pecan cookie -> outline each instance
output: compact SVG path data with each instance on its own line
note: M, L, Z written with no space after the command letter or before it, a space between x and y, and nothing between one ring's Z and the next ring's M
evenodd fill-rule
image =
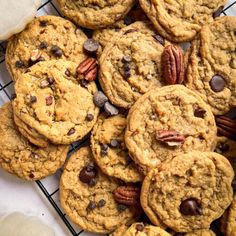
M104 28L113 24L123 18L129 11L138 0L57 0L63 14L69 18L77 24L86 28L95 29Z
M159 223L159 219L170 228L177 232L191 232L195 230L208 229L213 221L221 216L232 201L233 193L231 185L234 175L233 169L227 159L221 155L214 152L206 152L193 151L183 154L179 154L171 159L163 163L158 167L150 171L144 180L141 192L141 204L143 209L150 219L154 224Z
M161 80L162 75L161 68L161 59L165 46L166 42L153 31L150 24L142 22L136 22L127 27L123 28L116 36L112 38L111 42L107 44L100 58L100 64L99 81L104 91L112 103L123 108L130 108L139 97L154 87L154 86L161 87L163 84Z
M12 104L8 103L0 108L0 130L1 134L0 145L1 145L0 152L0 166L4 169L13 174L17 175L17 176L26 180L36 180L41 179L56 172L64 163L66 159L68 148L68 146L61 145L59 146L50 145L46 148L38 148L27 141L19 132L13 120Z
M136 163L142 167L144 173L147 173L148 170L155 167L163 161L170 158L179 153L195 150L204 151L213 151L216 144L216 126L214 117L208 105L196 94L182 85L172 85L153 89L140 98L129 111L128 120L125 136L125 142L131 156Z
M83 50L83 44L87 38L85 34L71 22L60 17L46 15L48 16L41 16L35 19L30 23L27 26L24 31L14 36L9 40L7 49L6 54L6 62L8 70L12 76L13 80L17 80L17 77L26 71L33 65L40 61L56 59L63 59L73 61L79 64L85 57Z
M235 88L236 84L236 38L235 34L236 30L236 21L235 17L226 16L219 18L215 21L203 27L199 34L198 38L192 42L191 52L188 59L187 76L186 86L199 94L203 99L206 102L210 105L212 110L215 115L222 115L229 111L232 107L236 106L236 92Z
M207 0L201 1L195 0L173 1L139 0L141 6L147 15L154 25L157 31L165 38L171 41L180 42L191 41L200 30L202 26L206 24L207 21L212 21L214 17L218 16L223 7L226 3L226 0L213 0L215 1Z
M111 178L103 174L95 164L90 148L86 147L81 149L72 155L65 166L60 182L60 200L62 207L73 222L80 226L83 229L91 232L104 233L108 233L113 231L123 224L129 223L133 222L138 215L140 210L138 206L129 206L118 203L115 199L115 195L114 193L121 183L117 179Z
M36 133L53 143L60 144L69 144L84 137L93 127L96 122L99 111L99 109L93 102L93 95L97 90L96 86L94 81L86 81L83 76L78 75L77 66L74 62L72 62L61 60L53 60L45 62L40 62L31 67L30 71L24 74L16 81L15 88L17 96L13 102L14 115L33 130L29 129L25 126L19 130L26 129L31 136L37 139L38 135L35 136ZM23 136L26 133L22 132Z
M124 135L127 122L126 118L122 115L119 115L111 117L106 117L105 115L101 115L93 129L91 140L91 148L96 162L103 172L108 175L114 177L118 178L126 182L136 182L141 181L143 177L138 171L133 161L129 156L127 149L124 143Z

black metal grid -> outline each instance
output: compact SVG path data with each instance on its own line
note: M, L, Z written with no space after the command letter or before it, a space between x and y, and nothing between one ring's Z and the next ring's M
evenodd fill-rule
M73 236L77 236L81 234L84 230L79 230L79 231L75 229L70 221L66 218L66 214L60 209L60 207L53 198L54 195L58 193L59 189L60 188L58 188L52 192L49 191L45 186L42 181L39 180L35 182L39 188L45 196L49 202L58 214L66 226ZM57 9L56 4L54 0L44 0L42 4L38 9L38 13L42 8L49 7L51 10L48 10L43 14L47 14L47 11L50 11L50 14L52 14L52 10L57 16L58 15L63 17L59 10ZM0 93L4 92L3 93L7 98L10 102L11 98L12 94L11 95L7 88L11 86L13 82L12 80L11 80L4 84L1 80L0 83ZM7 45L7 42L1 42L0 45L0 65L5 62L5 53ZM88 137L83 140L73 144L70 147L69 155L81 147L88 139ZM224 9L222 12L223 15L228 15L229 10L234 7L236 11L236 2L236 1L229 1L229 3ZM235 13L232 15L236 15L236 12Z

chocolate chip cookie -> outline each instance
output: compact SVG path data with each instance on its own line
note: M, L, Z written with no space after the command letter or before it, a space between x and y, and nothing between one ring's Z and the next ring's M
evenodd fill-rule
M216 133L217 131L214 117L208 105L196 94L182 85L172 85L153 89L140 98L129 111L128 120L125 136L125 142L131 156L136 163L142 167L144 173L147 173L149 169L153 168L165 160L170 158L179 153L195 150L204 151L213 151L216 144Z
M13 174L17 175L17 176L26 180L36 180L41 179L56 172L64 163L67 155L68 147L63 145L58 146L50 145L46 148L38 148L27 141L19 132L13 120L12 104L8 103L0 108L0 131L1 135L0 144L0 166L4 169Z
M195 232L185 234L184 236L216 236L216 235L212 230L202 229L204 230L193 231Z
M125 16L137 1L138 0L79 0L57 0L63 14L69 18L77 24L83 27L93 29L104 28L113 24L117 21L125 17Z
M235 88L236 80L236 55L235 51L236 47L235 43L236 39L235 35L236 29L236 21L235 17L226 16L224 17L220 17L215 21L203 27L197 39L193 41L190 54L188 61L187 74L187 81L186 83L187 87L195 91L210 105L212 110L215 115L222 115L229 111L232 107L236 106L236 92Z
M118 203L115 199L115 195L114 193L121 183L117 179L111 178L103 174L96 165L91 152L90 148L86 147L81 149L72 155L65 166L60 182L60 200L62 207L73 222L80 226L83 229L91 232L104 233L108 233L113 231L120 226L129 222L133 222L140 212L139 207L129 206Z
M177 232L191 232L195 230L208 229L213 221L221 216L226 209L231 204L233 192L231 184L234 174L232 167L226 158L221 155L214 152L204 152L192 151L185 154L180 154L171 159L161 164L158 168L151 170L145 178L142 186L141 197L141 202L143 209L153 223L159 222L159 219L170 228Z
M24 31L12 37L9 41L6 53L6 61L7 67L14 81L18 79L16 78L26 71L33 65L41 61L46 61L54 59L63 59L73 61L79 64L85 58L85 54L83 52L83 44L87 38L83 31L78 28L71 22L60 17L46 15L48 16L41 16L35 19L30 23L27 26Z
M36 132L50 142L58 144L69 144L84 137L93 127L96 122L99 111L99 109L93 102L93 95L97 90L96 85L94 81L87 81L78 75L77 70L77 63L61 60L53 60L45 62L40 62L30 68L29 72L25 73L16 81L15 88L17 96L13 102L13 107L16 118L17 117L34 130L26 129L34 137Z
M218 0L212 1L208 0L202 1L193 0L177 1L167 1L145 0L139 0L141 6L147 15L154 25L157 31L165 38L171 41L180 42L190 41L194 38L204 24L205 25L208 21L212 21L214 17L218 16L223 7L226 3L226 0Z
M143 177L138 171L135 164L129 156L127 149L124 143L124 135L127 122L125 117L123 115L119 115L111 117L106 117L105 115L101 115L93 129L91 140L91 148L96 162L103 172L108 175L114 177L118 178L126 182L136 182L141 181Z
M163 85L162 81L161 58L166 42L152 30L152 28L150 24L142 22L136 22L122 29L116 36L112 38L111 42L107 44L100 58L100 66L99 81L104 91L112 103L120 107L126 108L130 108L137 99L155 86L160 87Z

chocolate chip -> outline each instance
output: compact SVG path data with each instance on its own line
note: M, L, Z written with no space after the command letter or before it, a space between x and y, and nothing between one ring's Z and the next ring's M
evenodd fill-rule
M129 79L131 75L130 69L129 71L125 71L124 73L124 77L125 79Z
M67 135L69 136L75 133L75 129L73 128L72 128L68 131Z
M180 205L180 212L184 215L197 215L201 214L200 204L198 203L196 199L192 198L191 198L184 200Z
M125 30L124 35L134 32L137 32L139 30L135 29L130 29L126 31Z
M160 44L164 46L165 42L165 40L163 39L164 38L157 34L152 36L154 37L153 38L157 40Z
M127 208L127 206L122 204L118 204L117 207L118 211L121 212L125 211Z
M224 90L225 86L226 86L226 82L222 76L218 75L214 75L210 81L210 85L212 90L215 92L219 92L223 90Z
M90 54L96 54L97 51L99 47L99 43L93 39L91 38L89 39L88 39L84 42L83 47L86 52Z
M82 87L87 88L89 83L90 82L84 79L81 80L79 80L79 83Z
M115 148L119 147L119 143L116 139L112 139L110 142L110 146L114 148Z
M87 211L88 212L89 212L95 209L96 207L96 203L92 201L90 201L86 209Z
M100 201L98 202L97 207L101 208L101 207L105 206L106 202L104 199L100 199L102 200L98 200Z
M93 114L87 114L86 117L87 122L88 121L92 121L94 118Z
M40 87L43 88L45 88L49 86L49 84L48 80L42 80L40 83Z
M15 66L18 68L22 68L25 67L24 62L20 60L19 60L15 62Z
M32 104L33 103L37 102L37 97L32 95L27 95L26 98L27 101Z
M206 113L207 112L203 109L199 107L194 110L194 115L195 117L204 118L204 117Z
M34 177L35 177L33 173L30 173L29 176L32 180Z
M133 21L131 17L130 16L126 16L124 19L124 24L126 25L130 25Z
M94 94L93 99L93 101L96 106L101 108L102 107L103 107L108 100L108 99L104 93L100 91L98 91Z
M11 100L14 100L17 96L14 92L11 96Z
M54 83L55 81L56 80L52 77L48 77L47 80L50 85Z
M47 44L45 42L41 42L39 45L39 49L46 49L47 48Z
M96 169L94 165L88 164L90 165L85 166L80 172L79 177L80 181L84 183L91 185L89 186L94 186L96 183L96 181L94 185L93 185L94 182L93 180L93 183L91 181L96 178L97 173Z
M175 233L174 236L184 236L184 234L182 233Z
M71 73L69 69L66 69L65 74L66 76L70 77L71 75Z
M135 227L137 231L143 231L144 227L144 225L142 224L136 224L136 227Z
M216 12L213 13L213 18L219 17L221 14L224 8L224 6L220 6L216 11Z
M45 58L41 56L39 56L36 60L32 60L31 57L28 61L28 66L30 67L41 61L45 61Z
M228 152L230 148L228 144L226 143L221 143L221 142L217 144L217 148L223 153L227 152L227 150Z
M101 152L100 152L102 156L103 156L107 155L109 146L106 144L102 144L101 148Z
M107 115L111 116L118 115L119 114L119 110L114 106L108 102L106 102L104 106L104 109Z
M63 50L62 52L61 48L56 45L53 45L51 48L50 52L56 57L58 57L58 58L62 56L63 54Z
M48 22L49 21L43 20L41 21L40 22L40 26L42 27L46 27Z
M49 97L46 97L45 101L46 99L46 105L49 106L53 104L53 97L51 96L47 96Z
M124 66L124 70L126 71L130 71L130 69L131 69L129 64L127 63L125 63Z
M96 185L97 181L96 179L91 179L91 181L87 184L91 187L92 187Z
M125 63L129 63L133 60L132 59L129 55L125 55L122 59L122 62Z
M235 192L236 189L236 179L234 178L231 184L232 187Z

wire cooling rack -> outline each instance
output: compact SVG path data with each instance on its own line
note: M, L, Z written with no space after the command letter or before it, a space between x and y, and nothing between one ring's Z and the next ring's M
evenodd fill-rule
M59 189L57 184L56 189L52 189L52 188L48 182L49 177L44 180L36 181L36 183L39 188L45 196L46 198L55 210L73 236L81 235L84 231L80 229L68 220L66 214L62 210L59 203L58 196ZM0 45L0 106L5 103L11 100L12 95L14 92L13 82L10 77L6 69L5 60L5 53L7 45L7 42L1 42ZM55 0L42 0L42 4L39 8L37 12L37 16L50 14L51 15L56 15L63 16L58 9L57 4ZM222 15L236 16L236 1L229 0L228 3L222 12ZM82 146L87 142L88 138L85 138L84 140L74 143L70 146L69 155L71 154ZM59 174L60 176L61 171L60 169ZM56 177L59 179L59 176Z

